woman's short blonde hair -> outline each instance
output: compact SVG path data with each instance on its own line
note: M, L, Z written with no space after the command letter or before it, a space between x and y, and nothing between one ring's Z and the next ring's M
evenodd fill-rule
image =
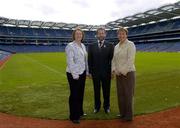
M83 36L82 35L82 40L83 40L85 35L83 31L83 30L78 27L74 30L73 29L72 35L72 39L75 40L75 35L76 31L81 31Z
M128 35L128 31L127 28L125 28L121 26L120 26L118 30L117 29L117 33L121 32L122 31L126 33L126 35Z

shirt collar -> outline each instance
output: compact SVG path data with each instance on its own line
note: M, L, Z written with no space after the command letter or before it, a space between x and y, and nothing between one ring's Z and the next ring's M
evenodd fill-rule
M128 39L126 39L122 44L122 45L127 43L128 41ZM118 43L121 44L121 41Z
M74 45L79 47L82 47L82 43L80 43L80 46L74 41L73 40Z
M98 40L98 44L100 41L101 40ZM104 43L104 39L103 41L100 42Z

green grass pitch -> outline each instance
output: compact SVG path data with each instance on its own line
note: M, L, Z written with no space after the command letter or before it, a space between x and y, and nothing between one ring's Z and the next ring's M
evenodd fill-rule
M68 103L69 91L69 86L68 86L65 72L66 66L66 59L64 53L34 53L30 54L17 54L13 55L0 72L0 112L10 113L15 115L53 119L68 119L69 113ZM134 103L134 111L135 115L150 113L178 106L180 105L180 53L167 53L139 52L136 56L136 70L137 68L136 77L136 83ZM87 79L86 82L84 102L84 110L88 115L85 119L111 119L116 118L116 114L118 114L117 100L115 80L113 79L111 83L111 113L108 115L104 113L103 109L97 114L93 114L94 99L93 98L93 87L91 79Z

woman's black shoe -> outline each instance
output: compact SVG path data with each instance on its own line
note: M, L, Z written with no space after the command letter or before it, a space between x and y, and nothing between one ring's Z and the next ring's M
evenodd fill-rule
M86 116L88 115L85 113L81 115L81 117Z
M122 119L123 118L125 117L123 116L119 114L118 113L117 117Z
M80 120L70 120L75 124L79 124L80 122Z

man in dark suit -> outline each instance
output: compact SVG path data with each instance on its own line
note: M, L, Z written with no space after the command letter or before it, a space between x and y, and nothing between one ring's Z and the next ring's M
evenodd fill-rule
M95 113L99 112L101 105L100 95L101 85L102 87L104 101L103 105L105 113L109 113L110 111L110 93L111 75L111 61L113 56L113 52L114 48L112 44L106 41L105 42L106 32L104 28L98 28L96 34L97 38L97 42L93 43L94 44L89 45L88 50L88 60L89 72L92 77L93 81L94 89L94 98L95 102L94 109L94 113Z

